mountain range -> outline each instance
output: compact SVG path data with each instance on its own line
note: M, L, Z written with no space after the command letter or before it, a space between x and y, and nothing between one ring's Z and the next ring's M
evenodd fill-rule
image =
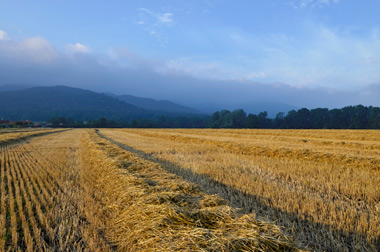
M95 120L101 117L105 117L111 120L119 120L128 121L133 119L152 118L162 115L167 115L171 116L178 115L187 115L202 114L198 110L187 107L168 101L158 101L147 98L141 98L129 95L125 95L119 96L111 94L97 93L92 91L64 86L36 87L31 88L27 85L4 85L0 87L0 118L11 120L24 120L45 121L53 117L69 117L75 120Z
M133 105L137 107L145 109L149 111L162 112L172 113L185 114L196 114L203 113L198 110L193 108L181 105L170 101L164 100L157 100L159 101L149 98L144 98L138 97L131 95L116 95L109 93L105 93L105 94L118 99L125 102Z

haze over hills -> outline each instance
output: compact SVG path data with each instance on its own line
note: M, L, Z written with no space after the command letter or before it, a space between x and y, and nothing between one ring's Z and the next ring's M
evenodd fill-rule
M181 105L170 101L164 100L158 100L158 101L150 98L146 98L138 97L131 95L116 95L109 93L105 93L105 94L123 101L133 105L150 111L165 112L183 114L198 114L202 113L202 112L193 108Z
M299 109L300 107L285 103L280 102L260 101L256 95L249 101L245 98L240 101L235 99L235 101L230 103L228 98L216 92L214 98L219 96L220 98L218 102L214 102L211 100L200 105L195 108L192 106L186 106L167 100L160 100L149 98L139 97L127 94L117 94L106 92L102 92L107 95L146 110L156 112L177 115L206 114L210 114L223 109L233 110L242 108L248 113L257 114L264 111L267 111L270 118L274 118L278 112L287 112L293 109ZM5 85L0 85L0 92L7 91L18 91L34 87L37 87L30 84L9 84ZM197 99L194 99L194 104L197 104ZM97 92L97 91L90 89L89 90Z
M168 100L157 100L150 98L137 97L132 95L122 94L124 95L118 95L106 92L105 95L114 98L150 112L161 114L174 115L185 115L210 114L223 109L233 110L242 108L249 113L257 114L264 111L268 111L268 117L274 118L278 112L287 112L294 109L299 109L299 107L279 102L261 102L252 100L251 102L246 102L231 104L215 104L211 103L200 107L200 109L196 109L191 107L182 105ZM0 85L0 92L13 91L19 91L36 87L30 84L8 84L6 85ZM125 117L115 116L118 118L123 118ZM50 87L52 86L44 86L44 88ZM59 92L58 88L56 91ZM24 93L21 93L22 96Z
M31 88L36 87L35 85L25 84L3 84L5 85L0 85L0 92L13 91L18 91L27 89Z
M100 117L105 117L116 120L127 120L145 117L153 115L153 113L114 98L101 94L86 90L61 86L55 86L51 87L38 87L16 91L10 91L0 92L0 98L2 105L0 108L0 117L13 120L36 120L44 121L56 116L66 117L70 117L75 120L94 120Z
M132 119L151 118L160 114L169 115L178 115L201 114L197 110L167 101L156 101L152 99L135 97L126 95L124 96L108 95L94 92L82 89L63 86L41 87L35 87L31 88L27 85L4 85L0 87L0 98L2 105L0 108L0 117L15 120L47 120L52 117L58 116L65 117L70 117L75 120L94 120L100 117L105 117L112 120L122 120L127 121Z
M181 105L167 100L156 100L151 98L135 97L137 96L122 94L124 95L116 95L112 93L105 93L105 95L112 97L133 105L137 107L145 109L149 111L162 112L178 114L199 114L204 113L196 109L186 106ZM0 92L13 91L19 91L23 90L38 87L42 87L29 84L5 84L0 86ZM52 87L50 86L41 86L44 87Z

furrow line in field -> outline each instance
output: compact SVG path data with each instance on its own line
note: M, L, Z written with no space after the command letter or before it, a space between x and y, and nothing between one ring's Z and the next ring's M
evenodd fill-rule
M47 184L46 189L53 195L53 199L58 193L62 193L62 183L59 178L63 178L67 168L67 160L63 159L56 159L57 150L53 148L47 147L43 147L39 144L32 144L22 146L22 153L25 153L25 159L29 161L27 163L33 164L33 170L38 170L39 177L43 177L43 179ZM53 189L55 191L49 191ZM54 146L54 142L52 145ZM46 168L49 167L49 169Z
M36 207L34 205L31 194L33 194L35 189L31 186L30 179L25 172L25 164L24 166L25 160L22 158L17 158L15 165L18 169L16 169L17 176L20 186L21 193L23 200L23 208L25 212L26 220L27 225L25 225L24 229L29 228L29 232L32 238L31 239L33 242L28 241L27 235L24 236L28 245L29 244L30 251L37 250L42 250L41 239L41 230L45 230L38 225L40 225L36 218L37 214L35 211Z
M9 161L8 159L11 168L11 172L13 180L12 182L14 186L15 190L14 194L15 198L16 209L15 209L18 215L17 222L17 232L19 236L19 241L17 246L13 243L13 250L20 249L27 250L32 252L34 247L31 232L29 228L29 218L25 217L28 215L25 211L24 207L26 203L26 196L23 192L22 194L20 189L23 185L22 180L19 174L20 166L19 168L18 157L15 153L15 149L12 148L8 153Z
M42 235L44 240L48 240L53 238L52 233L52 229L50 224L55 220L51 219L47 216L49 210L52 205L52 202L50 202L50 198L46 198L46 197L43 193L43 185L40 184L39 175L39 168L41 167L35 166L29 166L33 161L26 159L20 160L24 169L22 169L23 176L28 179L28 189L30 198L33 204L32 206L34 209L34 215L36 216L36 220Z
M308 186L304 187L305 182L292 184L288 181L278 180L268 173L267 182L261 180L260 173L255 181L253 176L248 176L241 173L243 182L238 182L237 177L232 174L228 175L229 170L222 170L216 174L208 173L207 167L198 173L187 167L181 166L181 162L173 162L158 157L127 145L128 142L126 138L121 142L116 141L121 134L109 134L107 130L107 136L103 136L102 132L97 132L100 136L125 149L145 159L158 163L165 169L193 183L200 185L202 189L209 193L216 194L230 201L231 205L241 208L248 212L254 211L259 216L273 220L280 225L285 226L287 231L292 233L302 240L308 240L312 246L316 246L321 250L331 249L338 250L343 250L357 245L363 248L368 247L370 251L376 250L376 230L373 229L380 220L372 210L374 206L371 203L371 211L368 210L367 202L363 202L359 205L353 201L348 201L340 196L340 191L336 193L336 198L330 195L325 195L315 192L310 194ZM146 143L150 150L158 147L148 141ZM136 146L137 141L130 135L131 140ZM290 191L285 190L290 185ZM181 151L175 155L181 155ZM368 222L362 221L367 218Z
M287 129L287 130L282 129L278 130L274 129L202 129L205 135L212 136L220 136L220 134L227 135L225 134L232 135L238 137L244 136L244 137L251 137L265 139L272 138L276 138L283 139L281 138L300 139L304 138L311 139L318 139L322 141L326 140L330 140L333 138L337 140L350 141L368 141L368 139L375 142L380 140L380 135L378 135L378 130L317 130L313 129L309 130L300 129L294 130ZM173 131L176 133L188 133L196 135L199 134L198 129L188 130L190 129L165 129L165 132L169 131ZM152 132L162 132L162 129L153 129ZM318 131L318 135L314 133ZM254 134L251 133L254 131Z
M125 200L126 210L138 218L137 220L128 216L123 217L130 229L142 238L130 237L137 240L133 244L143 249L147 233L151 238L145 246L149 244L154 245L154 240L161 242L162 246L184 247L176 242L172 245L173 239L183 241L189 250L204 251L208 248L220 248L215 251L244 250L240 244L245 244L245 242L257 240L257 245L261 244L261 232L252 226L257 222L252 219L246 222L252 215L242 215L224 204L224 200L215 196L206 195L199 187L198 183L190 183L180 176L175 176L160 164L138 155L134 152L117 145L109 140L92 133L91 138L93 142L89 146L96 151L106 151L108 157L101 159L108 160L103 165L103 169L109 170L121 177L120 181L128 182L123 186L129 193L120 198ZM141 223L146 223L148 227L133 226L134 222ZM257 238L244 238L252 232L256 232ZM251 251L255 250L253 244L247 245L243 248ZM238 229L230 227L225 234L224 226L237 225ZM271 234L263 232L263 236L271 240ZM160 218L164 218L164 224L167 220L176 219L163 225ZM273 251L285 249L280 247L272 247ZM216 216L219 221L207 221ZM222 214L226 210L230 211L228 215ZM215 237L215 241L211 242L209 237ZM112 171L111 167L120 168ZM97 162L95 157L91 162ZM233 238L239 232L239 237ZM151 224L151 219L156 220ZM138 207L144 207L138 211ZM207 241L203 241L206 237Z
M27 216L27 220L31 235L33 242L27 241L27 245L28 243L31 251L33 251L33 249L38 250L42 250L40 232L35 216L36 214L33 209L32 202L30 195L33 191L34 190L30 191L27 189L27 185L29 185L29 182L25 176L25 173L23 172L24 168L22 165L22 162L20 162L16 171L20 185L21 192L25 203L25 211Z
M6 155L5 151L2 150L0 153L0 251L4 251L5 249L7 227L6 226L6 201L7 197L6 184L6 179L5 175L6 171Z
M25 170L29 173L29 177L33 179L34 185L36 190L35 191L37 198L40 203L39 207L36 209L45 230L44 236L44 240L48 243L54 240L54 227L56 224L56 220L53 215L52 210L55 206L56 201L58 197L59 190L55 182L54 178L50 177L47 170L54 169L54 166L50 166L43 162L38 162L39 159L43 159L45 158L39 155L35 155L35 151L31 151L25 156L24 163ZM27 148L31 148L30 146Z
M42 206L46 209L50 204L50 202L49 202L51 198L50 193L46 191L46 187L44 181L39 177L44 175L43 173L43 169L41 169L41 166L35 164L35 159L28 154L22 161L24 169L24 170L27 174L27 176L32 182L33 186L33 190Z
M36 178L39 179L42 191L43 191L46 200L50 199L56 195L56 192L51 191L55 188L56 182L54 178L51 174L51 170L55 168L45 160L47 159L35 152L39 149L34 147L32 152L32 146L28 146L22 145L19 150L20 154L25 153L24 159L26 164L30 169L33 173ZM47 170L46 167L51 167Z
M246 146L243 144L220 140L204 139L199 137L175 135L169 135L157 134L146 132L138 132L134 134L155 138L159 138L186 143L186 142L216 146L227 152L243 155L258 156L267 156L280 159L295 159L309 161L317 163L324 163L328 164L337 161L347 166L356 167L360 167L371 170L380 170L380 159L374 157L368 158L357 156L351 156L344 154L336 154L314 151L311 149L304 149L294 150L286 148L279 148L277 147L273 148L262 146Z
M13 182L15 186L16 190L15 191L16 200L18 208L19 222L19 229L18 233L19 233L21 238L19 248L25 249L29 251L33 251L33 242L32 237L30 233L29 227L26 216L25 215L25 198L23 199L20 191L20 187L21 181L18 170L20 169L19 164L15 161L17 160L15 154L15 152L12 152L12 162L11 166L13 167L12 172L12 176L14 180Z
M16 133L12 134L15 136L6 136L4 140L4 135L1 139L0 137L0 146L16 145L19 143L21 143L29 139L36 137L43 136L60 132L63 132L71 129L58 130L54 129L56 130L48 130L40 132L34 133L29 133L31 132L25 133Z
M60 134L33 138L29 141L25 140L15 141L7 145L0 145L0 251L81 251L85 250L92 251L108 251L113 245L108 246L102 239L105 234L96 233L100 230L97 226L92 226L85 217L85 213L90 206L85 204L81 197L87 197L82 190L81 180L88 174L82 174L80 162L78 137L83 131L78 130Z
M141 158L145 159L158 164L167 171L180 177L191 183L193 183L197 185L204 191L208 194L215 194L229 201L229 204L234 207L241 209L246 213L251 213L255 209L259 209L261 208L266 209L269 207L264 204L260 198L255 196L236 189L223 183L219 182L212 178L204 174L199 173L195 173L194 171L182 167L169 161L160 159L142 151L121 143L113 139L108 137L97 131L97 134L101 137L120 147L125 150L135 154ZM268 219L269 215L264 216L260 216L264 219ZM271 221L276 220L274 217Z
M10 162L10 156L8 152L7 155L7 160L8 158L7 167L7 175L8 195L8 201L10 217L10 225L9 227L12 245L10 243L10 246L17 247L18 245L18 227L17 220L16 203L14 198L15 190L13 182L12 173L11 169L12 169Z

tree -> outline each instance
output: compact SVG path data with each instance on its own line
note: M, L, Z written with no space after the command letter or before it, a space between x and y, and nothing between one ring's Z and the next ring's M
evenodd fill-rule
M107 119L103 117L102 117L98 119L96 123L96 126L99 127L107 127Z
M74 120L70 117L71 118L67 118L66 121L66 125L69 127L73 127L75 124Z
M66 119L63 117L54 117L50 119L47 121L53 124L52 125L55 127L63 125L67 124L66 123Z
M247 119L246 114L243 109L240 109L233 111L231 114L232 125L230 126L233 128L242 128L246 127L246 125Z
M210 127L213 128L219 128L220 126L220 114L218 111L214 113L213 114L211 118L211 120Z
M330 119L328 115L328 111L330 111L326 108L318 108L316 109L312 109L310 112L311 124L311 128L316 129L318 129L327 128Z
M223 110L219 112L220 116L219 123L220 121L219 126L221 128L232 128L232 121L231 112L228 110Z
M259 128L260 124L259 126L259 120L257 115L249 114L247 120L247 128Z
M274 128L283 128L284 126L283 127L284 123L284 112L279 112L276 116L273 123Z
M284 119L284 128L290 129L295 128L296 124L296 113L298 113L294 110L290 110L287 114L285 118Z
M311 119L310 112L307 108L303 108L299 110L298 110L296 114L296 128L306 129L310 129L312 124L311 123Z
M158 119L157 121L158 127L163 128L167 127L166 126L166 119L162 114Z
M134 119L131 123L131 128L137 128L138 124L137 126L137 121L135 120Z
M369 109L368 108L363 106L364 105L358 105L352 108L352 110L353 110L351 123L351 127L357 129L364 129L368 128L369 113Z
M258 116L259 123L259 127L262 128L271 128L272 126L272 122L269 118L268 120L267 116L268 115L267 111L263 111L265 112L260 112Z
M370 107L369 119L368 121L369 127L367 128L376 129L380 129L380 108L375 107Z

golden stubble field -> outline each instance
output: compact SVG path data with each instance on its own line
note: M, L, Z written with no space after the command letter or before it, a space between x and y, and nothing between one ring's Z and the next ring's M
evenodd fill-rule
M109 130L105 129L100 132L109 138L160 159L165 160L227 186L220 195L248 213L253 212L257 217L270 220L283 227L287 234L304 243L308 249L342 251L380 251L380 132L365 130L216 130L199 130L137 129ZM235 192L243 192L243 195Z
M65 251L69 250L102 251L289 251L297 250L336 251L380 251L380 135L378 131L321 130L242 130L132 129L59 129L55 130L38 130L0 131L0 251L28 250Z
M277 225L256 219L254 214L242 214L238 209L228 206L225 200L215 195L209 195L200 190L198 186L164 170L160 164L145 159L118 146L103 138L94 130L82 130L58 130L25 136L24 132L14 132L12 137L1 135L0 146L0 251L167 251L297 251L299 246L286 236Z

